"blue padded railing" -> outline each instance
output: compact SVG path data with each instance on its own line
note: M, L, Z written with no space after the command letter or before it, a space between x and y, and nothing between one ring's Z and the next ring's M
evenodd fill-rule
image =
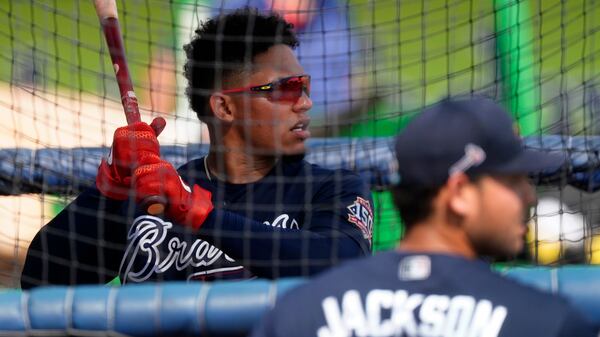
M37 150L25 149L0 149L0 195L28 193L72 193L92 184L101 158L107 152L107 148L89 148L55 149L50 148ZM393 144L393 138L332 138L330 139L313 139L308 142L308 153L306 159L310 162L329 168L345 168L359 173L375 188L386 188L395 180ZM561 183L566 182L587 191L594 191L600 189L600 137L533 136L523 139L526 147L563 153L568 158L570 163L566 177L555 180ZM178 167L192 158L201 157L207 153L208 145L191 144L186 146L161 146L162 157ZM556 172L548 172L547 176L556 176Z
M77 334L90 335L103 332L109 335L152 336L177 335L204 335L219 336L242 335L248 332L266 310L271 307L279 297L289 290L303 283L304 279L284 279L277 281L257 280L237 282L140 284L120 287L92 286L38 288L27 292L11 291L0 293L0 336ZM600 267L568 266L554 269L546 268L515 268L505 272L509 277L545 290L566 296L592 321L600 327ZM298 310L319 310L319 308L298 308Z

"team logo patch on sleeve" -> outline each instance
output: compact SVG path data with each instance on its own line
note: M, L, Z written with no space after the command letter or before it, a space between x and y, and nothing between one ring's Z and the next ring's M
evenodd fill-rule
M348 221L356 225L360 229L362 233L364 238L368 240L371 246L372 240L373 214L370 203L369 201L358 196L355 201L350 205L346 207L349 211L348 216Z

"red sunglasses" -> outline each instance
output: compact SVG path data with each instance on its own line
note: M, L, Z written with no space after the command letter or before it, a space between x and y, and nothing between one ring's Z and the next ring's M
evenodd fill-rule
M307 96L310 96L310 75L303 74L279 79L270 83L256 86L250 86L241 88L227 89L220 92L224 94L243 93L254 93L266 95L269 100L279 102L281 101L295 103L305 92Z

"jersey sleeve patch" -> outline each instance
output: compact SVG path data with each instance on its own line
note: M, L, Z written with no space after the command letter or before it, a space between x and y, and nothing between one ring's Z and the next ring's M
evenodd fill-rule
M357 197L355 201L351 204L347 206L348 212L348 221L352 223L359 228L364 238L368 241L371 246L372 242L373 214L370 202L362 197Z

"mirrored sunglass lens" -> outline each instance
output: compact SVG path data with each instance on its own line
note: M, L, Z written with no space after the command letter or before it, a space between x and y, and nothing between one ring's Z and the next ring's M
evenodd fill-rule
M310 77L308 76L306 76L302 78L303 85L303 89L307 95L308 96L310 96L311 90L310 81Z
M299 77L292 77L284 80L278 83L273 93L273 98L277 100L296 101L302 94L304 86L305 88L304 81Z

